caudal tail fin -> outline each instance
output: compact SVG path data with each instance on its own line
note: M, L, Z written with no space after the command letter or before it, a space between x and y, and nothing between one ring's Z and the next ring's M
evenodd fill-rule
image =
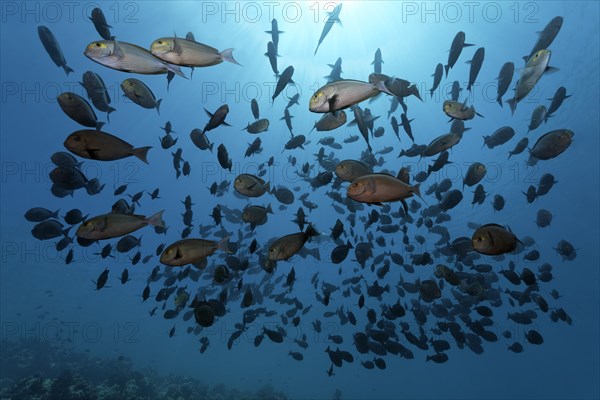
M229 241L230 237L229 236L224 238L215 244L215 247L220 250L227 253L232 253L229 249Z
M234 64L242 66L241 65L241 64L237 62L233 56L233 48L229 48L224 50L219 54L222 56L223 60L230 62Z
M511 113L513 116L516 109L516 104L517 104L514 98L512 99L507 100L507 103L509 104L511 111Z
M162 218L162 213L163 215L164 211L163 209L145 220L150 225L157 227L163 228L164 229L166 228L164 222Z
M146 146L148 147L135 148L132 150L132 154L139 159L145 163L148 164L147 158L147 154L150 148L151 150L152 146Z
M65 64L63 67L64 70L67 75L69 75L69 73L74 72L74 70Z

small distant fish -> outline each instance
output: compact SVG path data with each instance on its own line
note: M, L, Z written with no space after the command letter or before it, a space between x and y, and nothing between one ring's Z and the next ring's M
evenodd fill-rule
M467 100L467 99L462 103L456 101L448 100L444 101L443 106L443 110L448 117L450 117L450 121L455 119L462 120L468 120L472 119L477 115L483 117L481 114L477 113L472 105L468 108L466 104Z
M485 48L481 47L476 50L472 60L466 62L470 65L469 80L467 88L468 91L471 91L471 89L476 80L484 60L485 52Z
M507 91L509 87L513 77L514 71L514 64L511 62L507 62L502 66L497 78L498 82L497 95L497 100L498 104L502 107L503 105L502 101L502 97Z
M275 75L276 78L279 78L279 72L277 62L278 53L277 55L277 49L274 43L270 41L267 45L267 51L264 55L268 57L272 70Z
M473 46L474 44L465 43L465 32L459 31L455 36L452 42L448 57L448 61L444 68L445 68L445 73L447 77L449 71L455 64L459 57L461 53L463 48L466 47Z
M430 90L430 94L433 98L433 94L439 85L441 81L443 74L443 65L439 62L434 73L435 74L430 75L434 78L434 81L431 89Z
M279 35L285 31L280 31L278 28L278 22L276 19L272 19L271 24L271 30L264 32L271 35L272 41L272 42L277 50L278 46L279 40Z
M58 96L57 100L63 112L73 120L86 127L92 127L100 130L105 123L98 120L94 111L88 102L80 96L71 92L64 92Z
M328 17L326 21L319 39L317 46L315 50L314 55L316 55L319 47L325 38L332 28L335 22L341 24L341 21L339 17L343 4L339 3L341 4L336 5L334 9L330 12Z
M371 65L374 65L374 73L380 74L382 71L382 65L384 62L382 59L381 50L378 48L375 53L373 63L372 61Z
M75 71L69 67L62 52L61 48L58 42L50 30L45 26L40 25L38 28L38 35L45 49L53 61L58 67L62 67L67 75Z
M93 23L96 30L101 37L106 40L113 40L115 37L111 35L110 30L111 26L107 23L105 16L100 8L96 7L92 11L90 19Z

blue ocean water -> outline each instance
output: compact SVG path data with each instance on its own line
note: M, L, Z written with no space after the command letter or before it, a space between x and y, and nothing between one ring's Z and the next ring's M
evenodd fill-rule
M162 375L174 374L253 393L267 384L291 398L332 398L338 388L347 399L452 398L596 398L600 397L599 300L599 6L597 2L344 2L339 18L314 55L319 37L335 2L92 2L2 2L1 203L2 244L1 293L2 347L46 343L105 358L127 357L138 371L150 367ZM407 341L401 324L419 337L419 326L412 311L420 295L397 291L398 282L432 279L438 263L475 274L472 268L440 253L439 236L416 223L424 209L439 202L434 195L424 195L411 223L394 216L391 223L404 225L413 251L406 250L403 230L388 235L377 230L380 221L366 228L364 220L373 209L385 214L382 206L367 206L353 214L343 203L337 205L327 193L337 190L345 199L347 183L338 188L332 183L315 189L297 173L305 162L312 166L310 178L325 170L315 158L321 147L336 160L359 159L367 147L362 137L354 143L342 143L349 135L360 135L357 126L343 126L331 132L309 132L321 115L308 111L310 96L325 83L333 62L342 58L342 78L368 81L376 49L381 49L383 74L408 80L418 88L422 101L411 95L405 100L416 144L427 144L451 128L441 107L456 79L462 87L460 98L482 115L464 123L470 129L450 152L450 163L421 183L422 191L448 177L465 196L444 225L452 240L475 232L467 223L508 225L518 238L532 237L536 242L522 252L507 255L500 261L484 255L473 263L491 264L498 280L491 285L501 291L502 304L493 308L491 327L498 341L481 340L482 354L460 347L449 333L432 331L442 319L429 313L422 334L450 342L447 363L425 361L434 349L422 350ZM250 232L246 223L223 219L222 227L238 246L237 257L251 266L245 271L232 271L233 279L225 286L211 282L215 266L224 263L226 254L215 252L197 282L188 277L171 284L201 298L217 298L222 286L228 289L227 312L209 328L188 334L186 329L197 325L194 319L163 319L164 310L174 308L174 295L160 303L154 299L169 274L180 272L160 264L155 248L181 240L183 203L188 194L193 200L193 237L200 237L198 225L215 226L211 215L215 206L241 211L249 204L273 207L267 223ZM101 75L116 110L102 129L137 146L151 146L147 165L134 158L104 162L82 159L81 172L106 186L93 197L82 189L62 199L51 194L52 153L64 150L65 137L82 127L61 111L55 97L66 91L88 98L79 82L86 70ZM141 238L141 248L103 260L97 253L114 239L82 247L76 243L57 253L54 240L39 241L30 234L35 224L22 217L33 206L59 211L59 219L75 207L90 217L108 212L119 197L112 192L127 183L126 195L160 188L160 198L153 200L145 192L135 212L146 216L165 209L166 234L156 234L150 226L133 233ZM148 48L157 38L194 32L195 40L223 50L230 47L241 66L226 62L208 68L182 69L188 79L175 76L168 90L165 75L141 75L112 70L91 61L82 53L88 44L100 38L88 16L99 5L118 40ZM369 139L374 153L392 145L375 172L411 167L411 180L437 158L396 157L413 144L400 127L400 142L390 126L390 96L385 94L359 104L378 117L373 126L385 128L384 136ZM414 359L393 355L360 354L354 345L353 334L368 330L367 309L375 310L378 322L384 320L381 306L400 302L408 312L393 322L397 341L414 352ZM530 95L519 103L513 116L507 104L539 32L556 16L563 16L562 28L550 46L550 64L558 70L544 74ZM299 231L293 220L300 206L322 236L306 246L319 249L320 261L309 255L279 262L270 276L261 268L257 253L267 254L269 241ZM352 249L343 264L332 264L330 253L337 245L330 231L338 218L345 224L344 242L373 242L373 256L401 253L408 268L393 264L382 279L375 273L385 264L371 259L361 268ZM525 285L514 286L500 274L510 263L536 271L544 262L552 265L552 280L539 283L538 293L550 304L545 313L531 299L521 305L503 290L525 291ZM518 140L527 136L531 147L540 136L558 128L575 132L571 146L558 157L527 166L528 152L506 159ZM263 178L274 186L285 186L295 193L295 203L285 207L271 194L248 200L235 195L232 181L241 173L256 174L272 155L275 159ZM272 18L279 23L278 68L294 67L293 82L271 103L277 81L265 55ZM272 296L249 308L264 307L275 314L258 316L228 350L228 340L242 322L245 309L239 307L246 287L263 294L272 285ZM141 80L161 99L160 113L140 107L121 95L120 82L133 76ZM228 124L206 133L215 149L200 151L188 137L193 128L203 129L211 113L224 103L229 105ZM432 97L430 93L436 64L445 64L453 37L463 30L469 43ZM551 118L528 134L531 111L550 100L561 85L569 96ZM482 205L471 205L473 189L461 184L471 163L482 162L488 169L482 183L488 196ZM41 24L52 30L73 73L68 75L49 58L36 32ZM308 137L303 149L281 151L291 136L282 118L288 99L298 92L300 103L289 108L294 134ZM516 69L502 108L496 103L496 78L502 65L511 60ZM522 193L548 172L558 181L548 193L529 204ZM311 308L296 326L280 317L298 305L276 302L272 297L281 293ZM242 129L254 120L249 103L257 99L261 117L271 120L268 131L253 136ZM517 132L509 142L489 150L482 139L505 125ZM485 47L485 57L473 90L468 94L469 61L479 47ZM264 327L285 329L284 343L253 343ZM327 376L332 363L326 348L348 351L354 358ZM190 175L176 178L172 154L178 147L191 168ZM158 141L167 120L172 123L178 143L166 151ZM531 325L515 324L506 314L533 309L537 316ZM577 258L565 261L554 249L562 239L576 247ZM231 172L222 168L217 159L218 145L224 143L232 160ZM554 215L550 227L538 228L535 221L539 209L547 209ZM376 281L391 288L380 299L367 295L367 286ZM150 298L142 302L142 292L155 265L165 277L150 283ZM326 306L318 300L324 281L338 288ZM244 158L246 147L257 137L261 137L263 152ZM221 197L210 195L209 186L226 180L232 183ZM346 297L342 280L356 276L365 277ZM432 253L430 264L410 266L413 254ZM533 328L543 336L543 345L530 344L524 336ZM110 271L107 286L97 291L94 282L106 267ZM3 389L15 384L15 371L3 369ZM506 199L505 209L495 212L490 202L497 193ZM387 368L367 369L360 363L383 358ZM342 323L337 312L353 311L358 323ZM335 150L317 142L330 135L343 147ZM449 284L442 287L442 299L458 300ZM292 266L297 276L292 289L283 286ZM571 324L549 317L560 309L568 314ZM515 340L525 347L520 355L506 350ZM150 261L133 265L131 259L138 250ZM540 252L539 260L525 261L524 254L534 249ZM299 199L303 194L318 207L311 212ZM213 227L203 238L217 240L220 227ZM126 267L132 280L122 285L118 278ZM246 250L254 238L260 245L256 255ZM208 337L209 347L201 354L200 337ZM358 308L359 292L366 296L365 308ZM344 343L335 344L328 335L341 335ZM303 353L303 361L292 359L290 351ZM305 334L307 349L294 342ZM313 321L322 321L321 333L314 331ZM67 367L48 366L49 375ZM465 333L475 334L457 317ZM549 294L554 288L561 294L556 300ZM74 261L64 262L71 248ZM96 111L99 120L106 121L106 114ZM401 106L392 115L400 120ZM403 206L391 203L393 213ZM472 320L482 318L470 309ZM382 235L386 245L374 243ZM421 299L420 307L433 307ZM310 280L317 274L316 288Z

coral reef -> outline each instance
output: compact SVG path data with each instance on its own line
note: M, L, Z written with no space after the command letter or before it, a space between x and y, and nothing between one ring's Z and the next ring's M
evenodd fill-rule
M122 356L117 359L100 359L85 354L44 343L19 343L3 342L0 363L0 400L168 400L247 400L251 399L264 400L286 400L288 396L267 385L255 392L244 392L228 387L221 383L211 385L189 377L173 375L161 376L152 370L135 371L130 360Z

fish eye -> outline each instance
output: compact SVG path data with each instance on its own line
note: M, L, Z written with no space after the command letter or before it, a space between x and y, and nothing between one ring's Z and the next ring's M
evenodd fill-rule
M95 45L97 47L102 47L102 44L98 42L96 42Z
M75 141L79 142L81 139L79 136L74 136L71 138Z
M157 43L162 45L164 42L161 40L160 39Z

